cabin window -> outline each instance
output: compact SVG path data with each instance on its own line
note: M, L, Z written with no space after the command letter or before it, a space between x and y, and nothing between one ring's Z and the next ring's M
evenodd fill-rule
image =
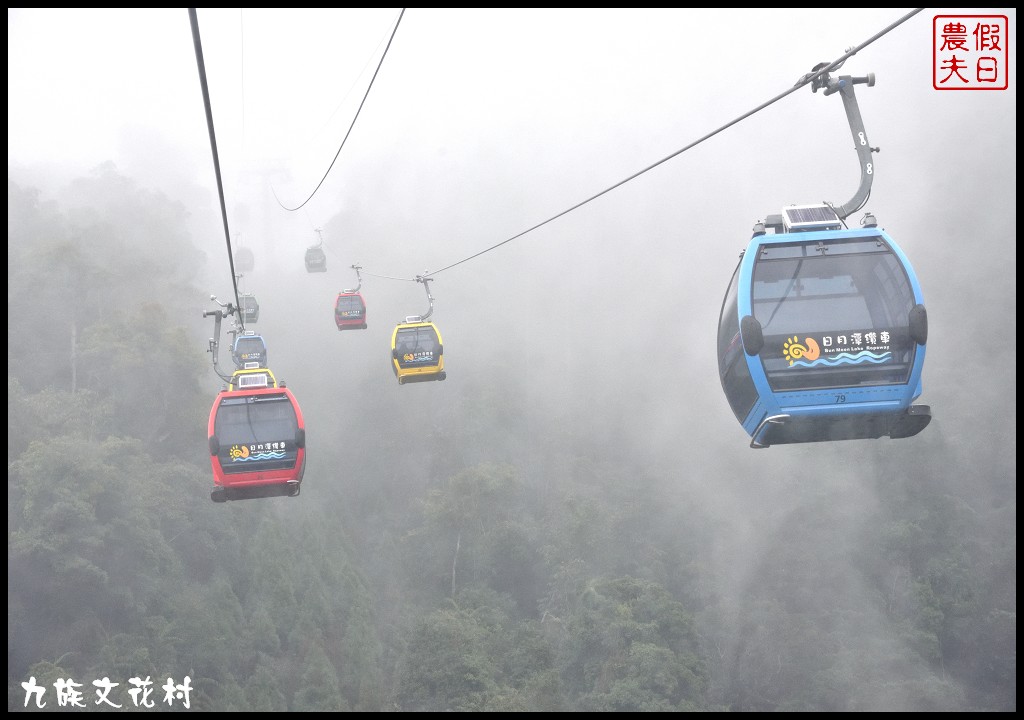
M912 287L898 257L884 242L860 240L854 243L788 245L762 252L755 266L752 286L754 315L761 325L766 343L759 355L773 391L819 389L907 383L917 347L909 338L909 313L915 302Z
M222 399L215 418L215 433L220 445L218 457L225 473L237 473L294 467L298 450L295 441L298 424L296 412L288 396L283 394L227 395Z
M436 331L430 326L401 329L397 332L395 348L398 352L399 367L417 367L427 365L438 365L440 359L438 337Z
M756 401L758 394L750 374L746 356L741 343L737 304L738 282L738 268L729 286L724 303L719 327L718 350L720 376L723 388L732 409L739 421L743 423Z

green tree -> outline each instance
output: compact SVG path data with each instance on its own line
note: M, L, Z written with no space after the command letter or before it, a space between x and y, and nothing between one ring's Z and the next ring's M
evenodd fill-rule
M302 675L301 684L295 695L291 709L296 712L347 712L351 710L340 692L337 680L337 672L330 662L322 648L315 644L310 646L304 660L305 670Z
M692 616L659 585L633 577L593 581L575 614L569 618L568 641L563 650L565 657L562 661L568 689L577 696L580 709L595 711L662 711L688 709L711 709L706 696L708 681L707 670L699 656L699 644Z
M488 630L473 616L454 609L435 610L419 620L412 631L401 674L398 699L401 710L420 712L461 712L485 710L488 696L497 690L495 679L497 671L496 659L488 652Z

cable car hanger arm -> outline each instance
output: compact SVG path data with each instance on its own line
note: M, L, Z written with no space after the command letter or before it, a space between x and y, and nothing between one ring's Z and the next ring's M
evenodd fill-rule
M874 168L871 155L881 149L869 145L854 88L855 84L865 84L869 87L873 87L875 83L874 72L864 77L854 77L847 75L831 78L827 70L811 80L812 92L816 93L819 89L823 89L826 96L839 92L842 97L860 167L860 184L854 196L845 204L835 209L840 219L844 220L865 205L869 196L874 174ZM823 63L816 66L816 70L822 69Z
M215 371L221 379L227 382L231 376L230 372L226 374L218 367L219 357L219 339L222 319L231 316L235 313L236 308L229 303L225 304L218 301L215 295L211 295L210 299L219 304L223 309L202 312L204 319L212 314L215 318L215 328L214 337L209 339L209 343L208 352L212 353L213 366Z
M426 275L416 277L417 282L423 283L427 295L429 306L427 313L421 317L421 321L427 321L431 315L433 310L433 298L429 289L429 282L432 280Z
M353 289L344 289L343 292L346 293L358 293L361 287L361 277L360 272L361 268L358 264L354 264L350 267L356 271L357 277L357 286Z

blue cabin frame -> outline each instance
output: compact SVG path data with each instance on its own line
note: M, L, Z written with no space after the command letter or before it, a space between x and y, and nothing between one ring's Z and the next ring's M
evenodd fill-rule
M760 223L740 260L727 291L720 316L718 346L720 379L731 408L756 449L781 444L884 437L901 438L918 434L931 420L930 407L912 404L922 393L922 376L927 340L927 318L920 284L906 255L887 233L873 224L873 217L866 228L852 229L800 230L768 234Z

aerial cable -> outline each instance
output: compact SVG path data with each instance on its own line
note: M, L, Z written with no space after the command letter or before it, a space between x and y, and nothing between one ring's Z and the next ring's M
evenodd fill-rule
M241 76L240 80L241 96L240 102L241 108L241 130L243 141L243 149L245 148L246 142L245 119L245 75L244 71L245 67L244 24L244 9L239 8L239 32L240 54L240 70Z
M231 240L218 153L211 106L198 24L196 8L188 8L189 14L206 116L222 217L235 299L235 308L240 307L238 288L231 245ZM241 326L244 331L244 318L239 317Z
M838 69L847 59L922 11L922 7L909 13L860 45L847 50L845 54L830 64L821 63L814 71L803 76L790 88L764 103L684 147L592 196L545 220L505 240L463 259L432 272L426 273L422 277L429 277L467 262L523 236L559 218L604 195L718 134L732 126L766 108L831 71Z
M294 207L286 207L277 196L275 189L271 186L275 199L282 208L290 212L299 210L310 201L323 184L338 158L342 149L352 130L372 87L376 77L386 56L405 11L404 7L401 12L375 71L357 111L336 153L323 177L306 200Z
M422 276L418 276L413 278L397 277L372 273L363 270L364 274L374 277L399 281L417 282L421 282L420 278L430 276L426 273Z
M239 71L240 99L239 108L241 120L241 135L240 151L244 158L248 153L248 145L246 133L245 110L246 106L245 97L245 63L244 36L243 9L239 8L239 42L240 46L239 59ZM240 178L236 175L233 186L234 195L239 195ZM235 237L235 246L240 248L239 234L236 230ZM237 207L234 214L237 222L239 215Z
M367 73L368 69L371 65L372 58L376 56L385 42L387 36L383 36L372 54L368 57L366 62L359 74L345 92L327 119L316 133L317 137L321 136L331 124L335 117L352 94L361 78Z
M311 229L315 231L318 229L319 225L313 222L309 215L308 209L304 214L308 223L309 223Z

